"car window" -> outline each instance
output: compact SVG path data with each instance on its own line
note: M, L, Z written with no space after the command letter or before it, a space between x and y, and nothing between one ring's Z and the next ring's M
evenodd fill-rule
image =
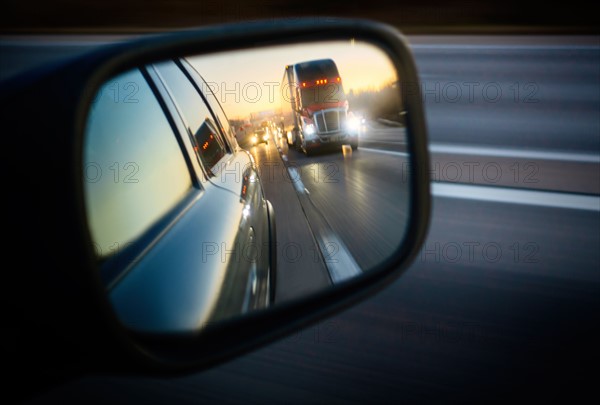
M229 140L233 145L235 138L235 134L224 111L215 96L210 86L206 83L202 77L186 60L182 60L182 63L198 85L206 99L210 107L215 115L222 132L225 136L229 138Z
M214 168L223 155L224 151L221 146L216 140L218 138L216 129L211 120L206 119L201 125L194 135L196 145L195 148L198 152L207 167Z
M90 229L99 257L106 257L118 252L141 235L183 199L192 186L192 182L189 170L175 135L157 99L140 71L137 69L114 78L100 89L92 105L86 130L84 149L85 196Z
M182 115L188 129L193 138L194 146L199 158L207 169L215 171L217 163L227 152L225 143L217 130L218 126L215 124L212 113L196 89L181 69L173 61L169 61L154 65L165 85L169 90Z

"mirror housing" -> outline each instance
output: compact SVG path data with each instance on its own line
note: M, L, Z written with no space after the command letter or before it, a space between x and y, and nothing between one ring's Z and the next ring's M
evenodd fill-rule
M148 373L160 375L195 370L216 364L298 330L375 293L400 276L418 252L427 231L430 210L429 167L425 121L414 60L404 38L394 29L385 25L359 19L301 19L233 24L147 37L102 48L73 60L27 73L3 84L1 102L6 134L3 138L9 198L9 230L13 243L9 252L21 266L10 271L6 283L10 290L2 296L4 318L9 329L16 331L18 349L11 353L9 363L24 364L31 362L50 364L66 373L74 370ZM384 51L397 69L404 94L409 140L410 200L406 239L399 250L375 270L328 290L257 313L208 327L198 334L178 337L134 334L126 330L119 322L107 300L97 267L85 214L82 165L83 134L89 109L98 88L111 77L140 65L192 54L203 54L262 46L349 38L371 42Z

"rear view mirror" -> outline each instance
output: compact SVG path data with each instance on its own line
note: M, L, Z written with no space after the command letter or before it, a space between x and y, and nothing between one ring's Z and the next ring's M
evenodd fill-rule
M375 291L399 275L416 252L425 235L429 206L428 164L424 120L413 60L400 34L389 28L364 21L333 21L326 23L303 21L255 24L180 33L106 48L64 68L47 80L48 89L69 81L68 95L47 120L63 138L45 152L49 167L69 174L54 181L64 193L50 205L59 213L36 224L42 236L63 225L70 235L67 245L48 243L46 256L60 279L61 298L48 310L61 315L55 331L90 348L90 340L102 347L103 361L128 369L162 371L204 366L252 348L316 320Z
M137 332L180 333L199 332L204 326L326 290L375 269L402 246L408 222L410 198L407 141L398 73L388 56L375 46L351 39L344 41L313 42L187 57L145 65L108 80L99 90L90 109L84 141L84 186L89 226L108 294L122 322ZM178 120L178 124L173 131L168 122ZM173 105L161 112L160 103Z

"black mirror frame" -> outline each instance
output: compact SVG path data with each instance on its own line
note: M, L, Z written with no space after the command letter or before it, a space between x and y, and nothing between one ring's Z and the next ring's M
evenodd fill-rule
M370 21L317 17L232 24L158 35L104 47L56 69L49 69L18 78L3 88L2 105L10 129L20 128L29 113L18 103L31 103L32 98L45 109L40 111L38 119L43 121L44 130L57 135L56 143L51 146L53 156L44 156L41 151L32 152L52 170L65 174L43 185L43 190L59 195L71 195L77 198L64 200L55 195L47 204L47 212L38 214L29 220L49 241L43 252L52 260L49 267L40 271L37 290L31 292L47 302L46 311L56 317L31 326L37 333L38 352L45 352L60 339L77 348L74 361L86 361L85 370L93 371L130 372L157 375L168 375L206 368L254 349L350 306L380 290L401 275L418 253L428 230L430 210L429 162L425 119L414 60L404 37L392 27ZM406 124L410 137L408 142L411 202L405 241L393 255L371 271L342 284L299 300L278 305L268 310L209 327L195 336L143 336L130 333L121 326L107 299L99 276L85 214L82 162L83 138L88 110L98 88L110 77L138 66L175 57L311 41L341 40L353 38L375 44L386 53L400 74L400 82L411 86L412 92L403 95L408 118ZM33 136L39 128L21 130L23 139L9 141L8 147L22 149L28 146L28 134ZM16 239L21 243L33 243L32 236L23 233ZM52 239L59 228L64 237L61 245ZM24 262L33 268L40 265L32 258ZM23 191L26 187L15 180L14 187ZM29 310L23 310L24 316L34 313L36 304ZM43 343L51 334L53 343ZM11 164L19 164L15 156ZM56 100L57 91L62 95Z

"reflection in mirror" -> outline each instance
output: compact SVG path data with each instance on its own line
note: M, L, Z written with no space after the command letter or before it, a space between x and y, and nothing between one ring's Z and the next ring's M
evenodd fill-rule
M408 218L409 178L404 115L399 73L383 51L363 41L344 41L298 44L189 57L142 66L106 81L91 104L84 141L84 187L89 230L108 297L122 323L133 331L159 334L195 332L210 324L312 294L370 271L401 247Z

